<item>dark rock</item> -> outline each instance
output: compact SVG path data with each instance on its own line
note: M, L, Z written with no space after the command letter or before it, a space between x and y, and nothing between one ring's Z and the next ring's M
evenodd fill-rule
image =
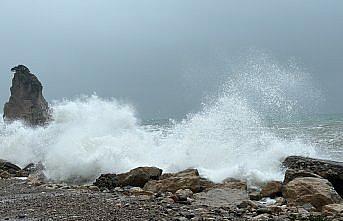
M315 174L316 174L330 181L330 182L334 187L338 194L343 197L343 162L339 162L326 160L315 159L311 158L296 156L291 156L286 158L283 164L287 169L301 170Z
M18 171L16 172L15 177L28 177L29 175L29 173L23 170Z
M138 167L126 173L118 174L103 174L95 181L94 185L99 187L100 189L105 188L109 189L110 190L119 187L131 186L136 187L144 187L144 186L148 181L153 180L158 180L162 173L162 170L158 168L154 167Z
M29 69L23 65L18 65L10 70L14 72L14 77L12 81L11 94L9 101L5 104L4 109L4 114L3 116L6 121L22 120L28 124L33 126L38 125L44 125L50 118L50 113L48 104L44 98L42 94L43 87L41 83L35 75L31 73Z
M257 191L249 193L249 199L252 200L258 201L262 199L261 193Z
M269 182L265 185L263 187L261 191L261 196L264 197L272 197L281 196L282 194L282 183L278 181L273 181Z
M41 163L43 162L40 162L36 163L31 163L24 167L22 170L23 171L28 174L30 175L33 174L38 174L43 172L45 168L43 164Z
M15 175L22 169L16 165L11 163L4 160L1 160L0 158L0 170L5 171L6 171L12 175Z
M94 185L100 188L100 190L102 190L106 188L109 189L113 189L120 185L118 185L118 179L116 174L101 174L101 176L95 180Z
M271 214L272 212L273 211L269 208L265 207L266 208L259 208L255 211L259 214Z
M119 186L123 187L124 186L128 186L141 187L143 188L146 183L151 180L158 180L162 174L162 170L158 168L154 167L138 167L126 173L120 174L117 175Z

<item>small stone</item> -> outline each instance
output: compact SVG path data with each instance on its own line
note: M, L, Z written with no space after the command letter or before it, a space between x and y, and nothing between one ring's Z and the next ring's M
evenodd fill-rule
M113 191L119 192L123 192L124 191L122 187L117 187L113 189L115 190Z
M256 203L250 200L245 200L243 201L239 204L236 206L241 209L244 208L250 208L248 207L256 209L259 208L259 205Z
M258 201L262 199L262 197L260 193L261 192L256 192L258 191L249 193L249 199L252 200Z
M266 208L259 208L255 211L259 214L271 214L272 212L273 211L269 208L265 207Z
M285 198L281 197L277 197L276 199L275 197L276 204L280 206L283 205L285 205L287 202Z
M175 194L178 201L187 201L187 199L193 196L193 192L189 189L181 189L177 191L176 192Z
M309 212L313 212L316 211L316 208L309 203L305 203L307 204L303 204L302 207L304 209Z
M5 179L7 179L11 178L11 174L6 171L1 171L0 174L0 178Z
M92 185L88 187L89 190L99 192L100 191L99 187Z
M23 219L27 217L27 214L19 214L18 217L19 219Z
M282 212L283 212L283 211L282 207L272 205L272 206L267 207L270 209L270 210L272 214L278 214Z

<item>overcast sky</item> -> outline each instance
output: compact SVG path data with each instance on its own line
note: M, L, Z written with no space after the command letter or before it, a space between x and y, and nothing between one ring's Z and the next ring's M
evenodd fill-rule
M116 97L134 104L143 118L180 117L198 108L203 96L215 89L221 80L226 69L224 59L235 59L251 48L269 52L280 64L294 58L303 68L310 72L318 85L325 91L326 106L319 111L330 113L343 113L343 0L322 1L306 0L269 1L190 0L100 0L60 0L56 1L36 0L0 0L0 101L1 105L8 99L11 77L10 68L18 64L26 64L33 73L37 73L44 86L44 93L47 100L75 97L80 94L91 94L95 92L102 97Z

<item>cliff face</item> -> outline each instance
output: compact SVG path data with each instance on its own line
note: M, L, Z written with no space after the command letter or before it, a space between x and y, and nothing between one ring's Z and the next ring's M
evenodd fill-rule
M41 83L35 75L31 73L29 69L23 65L19 65L11 69L12 72L14 72L14 77L12 81L11 94L9 101L5 104L4 109L4 116L3 116L6 121L18 120L22 120L31 125L43 125L49 120L50 116L48 103L47 103L42 94L43 87Z

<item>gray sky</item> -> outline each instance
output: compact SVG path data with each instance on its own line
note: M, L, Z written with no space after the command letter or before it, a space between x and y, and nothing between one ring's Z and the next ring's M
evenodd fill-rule
M187 0L123 0L119 1L113 0L62 0L56 1L34 0L0 0L0 105L8 99L11 76L9 69L17 64L25 64L39 77L45 86L44 93L48 100L74 97L80 94L90 94L95 92L102 97L116 97L134 104L143 118L180 117L198 108L202 97L216 88L227 68L223 60L237 57L248 49L252 48L270 52L275 59L281 62L294 58L302 64L325 92L327 103L321 112L334 113L343 113L343 0L322 1L306 0L269 1Z

